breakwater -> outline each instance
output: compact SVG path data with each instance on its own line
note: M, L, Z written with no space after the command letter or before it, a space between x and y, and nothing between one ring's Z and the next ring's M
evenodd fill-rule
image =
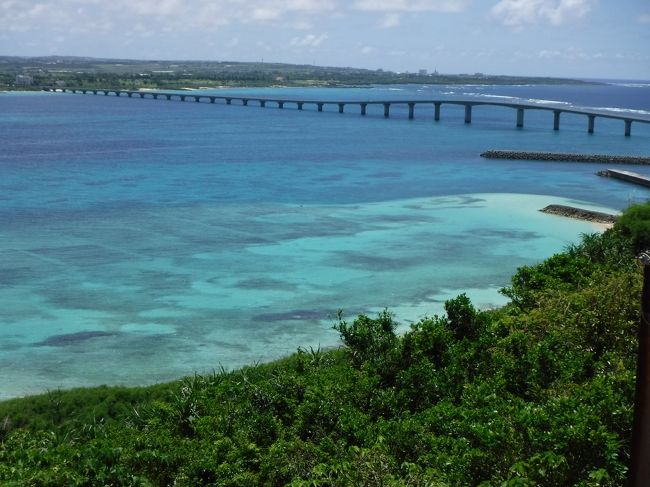
M519 151L503 150L490 150L480 154L481 157L489 159L528 160L540 161L559 162L596 163L650 165L650 157L644 156L627 156L617 155L565 153Z
M540 210L541 212L593 222L597 223L612 224L616 222L618 218L617 216L606 213L569 206L556 204L554 205L550 205Z
M635 184L647 187L650 187L650 178L634 172L629 171L625 171L610 169L599 171L597 174L598 176L615 178L616 179Z

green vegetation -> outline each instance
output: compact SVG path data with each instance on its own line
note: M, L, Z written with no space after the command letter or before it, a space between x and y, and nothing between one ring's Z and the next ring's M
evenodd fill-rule
M478 73L470 75L453 75L402 73L378 70L255 62L179 61L154 61L120 60L68 57L36 57L28 58L0 56L0 90L19 89L38 89L61 82L69 87L84 88L129 89L168 89L213 87L320 86L348 86L378 84L403 84L407 83L430 84L586 84L580 80L565 79L485 75ZM17 75L30 76L34 83L30 86L16 86Z
M423 319L402 336L395 335L395 319L387 310L374 319L361 315L351 323L339 319L336 325L345 346L332 351L301 350L284 360L231 372L222 371L146 388L103 388L62 391L0 403L0 485L79 486L91 485L175 486L354 486L618 486L624 483L629 462L641 277L634 255L650 235L646 225L650 204L628 209L618 225L601 235L588 235L578 244L536 266L520 268L505 292L513 301L500 310L478 311L464 294L446 302L446 316Z

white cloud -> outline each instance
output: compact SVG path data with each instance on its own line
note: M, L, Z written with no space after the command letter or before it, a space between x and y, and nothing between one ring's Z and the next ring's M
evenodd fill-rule
M307 23L303 17L313 17L326 12L335 12L339 0L135 0L113 0L107 3L96 0L0 0L0 30L24 31L57 28L67 31L76 26L92 23L104 25L122 25L124 31L129 30L137 22L152 24L157 21L174 30L186 31L198 27L206 28L211 26L215 28L232 23L262 23L281 22L303 26Z
M544 59L548 59L557 58L562 56L562 52L557 50L548 50L544 49L540 51L539 50L538 57Z
M251 19L255 21L267 22L277 20L281 17L282 12L277 9L265 8L254 8L251 13Z
M590 52L577 47L571 46L561 50L551 49L542 49L537 53L537 57L544 60L556 61L560 60L566 62L602 60L624 59L620 53L606 53L599 51ZM630 53L623 57L626 59L632 59L638 53Z
M533 24L543 22L552 24L557 26L585 16L591 9L596 0L500 0L491 10L493 16L498 19L505 25L513 27L521 27L527 24Z
M469 7L471 0L112 0L108 2L101 0L0 0L0 32L30 31L55 33L102 33L119 35L134 31L138 23L144 25L152 35L179 32L191 32L198 29L208 32L216 31L227 25L248 24L269 24L291 29L309 31L322 23L324 15L330 18L346 18L364 12L376 13L384 16L374 20L379 27L388 28L399 26L402 19L399 14L425 12L463 12Z
M426 11L437 12L460 12L465 10L469 4L469 0L357 0L351 7L357 10L367 11L392 12L422 12Z
M650 23L650 13L645 13L647 14L642 14L637 17L637 21L640 23Z
M290 45L296 47L317 47L323 43L328 37L325 33L319 36L313 34L309 34L303 37L295 37L290 40Z
M273 50L272 46L271 46L265 42L261 41L257 41L255 44L257 48L261 49L265 51L271 51Z
M325 0L286 0L285 2L281 2L273 1L272 3L276 4L280 4L284 3L287 10L300 11L315 11L332 10L335 8L335 4L333 1Z
M393 28L399 26L401 19L399 14L395 13L390 13L381 18L378 24L379 28Z

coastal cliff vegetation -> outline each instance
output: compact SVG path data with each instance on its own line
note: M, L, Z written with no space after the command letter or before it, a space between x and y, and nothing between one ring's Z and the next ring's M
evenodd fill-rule
M350 323L341 319L335 324L344 345L335 350L301 349L285 359L229 372L223 370L149 387L105 387L59 391L0 403L0 485L71 486L112 485L137 486L439 486L617 486L624 483L629 464L642 274L634 256L650 242L650 204L628 209L614 227L602 234L584 235L581 241L535 266L520 268L504 292L512 301L501 309L482 311L475 308L465 294L445 302L446 315L422 319L403 335L396 334L396 318L387 310L376 317L360 316Z

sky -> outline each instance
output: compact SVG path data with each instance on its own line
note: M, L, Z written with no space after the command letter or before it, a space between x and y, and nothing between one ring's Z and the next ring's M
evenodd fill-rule
M61 55L139 59L283 62L415 72L421 69L443 73L475 73L588 78L650 79L650 0L0 0L0 55L32 56Z

